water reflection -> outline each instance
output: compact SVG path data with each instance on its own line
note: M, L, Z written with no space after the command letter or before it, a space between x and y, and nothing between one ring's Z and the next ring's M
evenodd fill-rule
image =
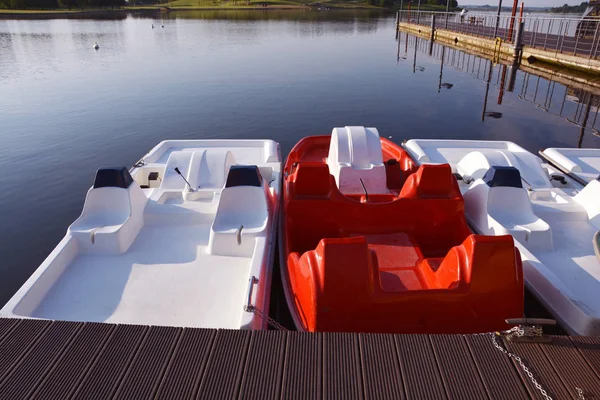
M439 44L434 42L433 45L427 40L404 33L400 33L397 48L397 60L406 59L409 47L413 49L413 73L424 70L417 65L418 55L426 54L440 62L440 70L438 84L438 94L442 88L452 87L452 83L443 83L444 68L448 66L459 72L466 73L476 79L485 82L481 120L485 122L486 118L501 119L505 114L493 107L502 105L505 92L514 92L516 87L518 93L517 98L547 113L561 117L580 129L577 141L573 146L582 147L585 134L600 136L598 116L600 109L600 88L575 82L571 84L557 81L553 75L547 78L521 69L526 67L516 64L494 64L492 60L482 56ZM490 100L490 86L497 90L496 100ZM404 47L404 54L400 51Z

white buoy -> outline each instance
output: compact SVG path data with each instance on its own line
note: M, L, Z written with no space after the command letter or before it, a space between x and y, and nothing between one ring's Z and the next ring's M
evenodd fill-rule
M94 49L97 50L99 49L99 46L96 41L93 46Z

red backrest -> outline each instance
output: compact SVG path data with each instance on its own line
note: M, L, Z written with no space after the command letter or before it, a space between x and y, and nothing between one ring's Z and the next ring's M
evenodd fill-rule
M294 193L296 197L327 197L331 190L331 176L327 164L314 162L304 162L299 164L293 174L292 181L294 184Z
M460 195L458 185L448 164L432 165L434 164L426 164L419 167L416 173L409 176L401 190L400 197L407 198L452 198Z

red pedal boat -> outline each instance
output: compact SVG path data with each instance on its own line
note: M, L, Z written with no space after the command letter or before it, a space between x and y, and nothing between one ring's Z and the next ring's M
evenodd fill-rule
M346 127L334 129L331 136L315 136L302 139L289 154L284 171L285 178L280 236L282 278L288 304L297 328L306 331L331 331L409 333L471 333L507 329L505 319L523 317L524 287L521 260L511 236L487 236L471 234L465 218L463 199L449 165L424 165L417 167L402 148L380 137L375 128Z

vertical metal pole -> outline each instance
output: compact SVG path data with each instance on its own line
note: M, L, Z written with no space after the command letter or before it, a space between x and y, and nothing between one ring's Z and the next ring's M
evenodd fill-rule
M417 24L419 24L420 18L420 10L421 0L418 0L417 18Z
M550 21L547 32L545 37L543 49L546 50L547 40L550 33L553 20L550 20Z
M517 61L519 63L520 63L522 52L523 44L522 46L522 41L524 26L524 22L520 22L518 26L517 25L517 30L515 39L515 43L513 55Z
M575 46L573 51L573 55L576 55L577 48L579 40L579 35L575 34L576 38Z
M593 58L594 53L594 49L595 45L597 48L597 44L596 42L598 38L598 32L600 25L600 21L597 21L596 24L596 28L594 36L590 50L590 59Z
M454 1L452 0L446 0L446 7L445 24L445 25L446 30L448 26L449 10L450 1Z
M557 42L555 46L555 50L557 53L559 48L561 37L561 32L562 34L564 20L561 20L560 23L559 27L558 32Z
M515 21L516 13L518 5L518 0L514 0L511 14L510 25L508 35L508 39L509 43L512 40L513 36L514 23Z
M441 61L440 68L440 72L438 86L438 94L441 90L441 87L443 76L444 56L445 52L445 46L441 46L442 48Z
M396 27L396 31L395 35L397 41L398 40L399 32L399 31L400 12L402 12L399 9L396 15L396 24L395 29Z
M497 33L500 19L500 15L502 3L502 0L499 0L498 5L497 15L496 20L494 34L494 38L497 37Z
M430 36L429 55L431 56L433 50L433 46L435 33L435 14L432 14L431 19L431 31Z
M535 42L537 34L537 30L539 25L539 21L537 18L534 23L534 27L533 32L531 46L535 46Z

